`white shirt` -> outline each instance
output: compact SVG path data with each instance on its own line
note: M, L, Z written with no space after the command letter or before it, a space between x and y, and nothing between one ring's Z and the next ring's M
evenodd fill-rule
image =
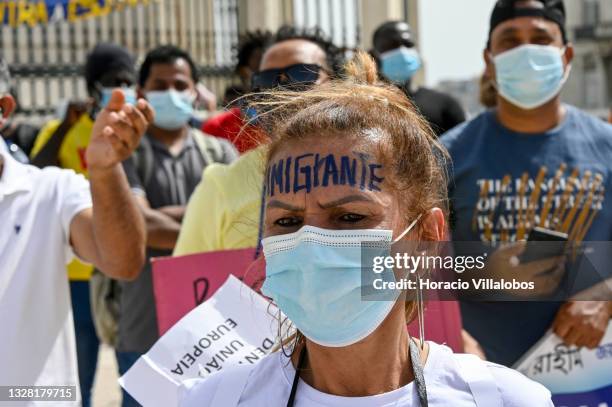
M459 366L450 348L430 342L429 353L424 368L424 375L429 405L431 407L475 407L475 403L468 385L461 376ZM252 370L238 406L253 407L286 407L295 371L294 367L280 351L267 356ZM420 405L414 382L391 392L367 397L341 397L320 392L299 379L294 407L410 407ZM532 381L516 371L493 363L482 361L482 369L489 369L497 385L504 407L553 407L550 392L541 385ZM224 370L204 380L198 379L188 381L181 387L181 407L204 407L209 406L224 375Z
M0 154L5 160L0 182L0 385L9 386L77 386L77 399L80 399L77 370L75 338L66 265L74 256L69 243L70 224L75 215L92 205L89 185L85 178L71 171L54 168L41 169L16 162L7 152L4 142L0 139ZM77 405L73 402L58 405ZM48 401L39 405L50 405Z

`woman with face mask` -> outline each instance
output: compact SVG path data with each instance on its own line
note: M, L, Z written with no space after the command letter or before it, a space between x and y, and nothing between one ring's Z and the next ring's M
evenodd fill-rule
M446 154L436 141L429 126L399 89L378 82L375 63L361 52L347 67L347 78L330 82L302 92L273 91L264 102L268 111L261 118L276 137L270 146L265 179L265 211L263 249L266 260L266 279L261 292L271 298L288 319L283 325L280 351L273 352L256 365L225 370L202 381L190 381L182 387L182 406L454 406L552 406L549 391L514 371L467 355L455 355L446 346L410 339L406 326L414 314L415 305L402 295L386 293L373 302L362 298L362 259L371 255L389 254L392 242L441 241L445 231L446 182L441 158ZM394 270L386 269L380 276L394 278Z

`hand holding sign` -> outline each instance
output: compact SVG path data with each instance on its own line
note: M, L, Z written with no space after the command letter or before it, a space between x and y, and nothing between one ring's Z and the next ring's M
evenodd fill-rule
M553 324L553 331L563 340L565 344L592 349L596 348L600 343L604 335L611 317L611 303L607 301L568 301L559 310Z
M548 333L513 367L530 378L542 384L551 391L553 400L555 406L573 407L599 407L612 406L612 324L610 324L600 344L593 350L566 345L552 332Z

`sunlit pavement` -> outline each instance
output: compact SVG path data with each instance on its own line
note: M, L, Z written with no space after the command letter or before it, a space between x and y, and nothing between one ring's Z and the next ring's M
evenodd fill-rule
M116 407L120 406L121 396L119 385L117 381L118 373L114 350L104 344L100 349L98 365L93 393L93 407Z

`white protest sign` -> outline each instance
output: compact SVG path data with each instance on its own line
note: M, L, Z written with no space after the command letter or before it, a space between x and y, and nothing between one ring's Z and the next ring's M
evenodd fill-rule
M550 331L514 366L517 370L548 388L552 393L555 406L562 407L612 407L612 324L610 324L600 346L593 350L564 345L559 337Z
M169 407L178 405L178 387L183 381L193 378L204 378L228 366L240 364L255 364L268 353L272 347L277 333L278 321L272 316L279 312L262 297L234 276L229 276L223 286L208 300L190 312L160 338L148 353L139 358L129 371L119 379L119 383L140 403L145 406L160 406Z

